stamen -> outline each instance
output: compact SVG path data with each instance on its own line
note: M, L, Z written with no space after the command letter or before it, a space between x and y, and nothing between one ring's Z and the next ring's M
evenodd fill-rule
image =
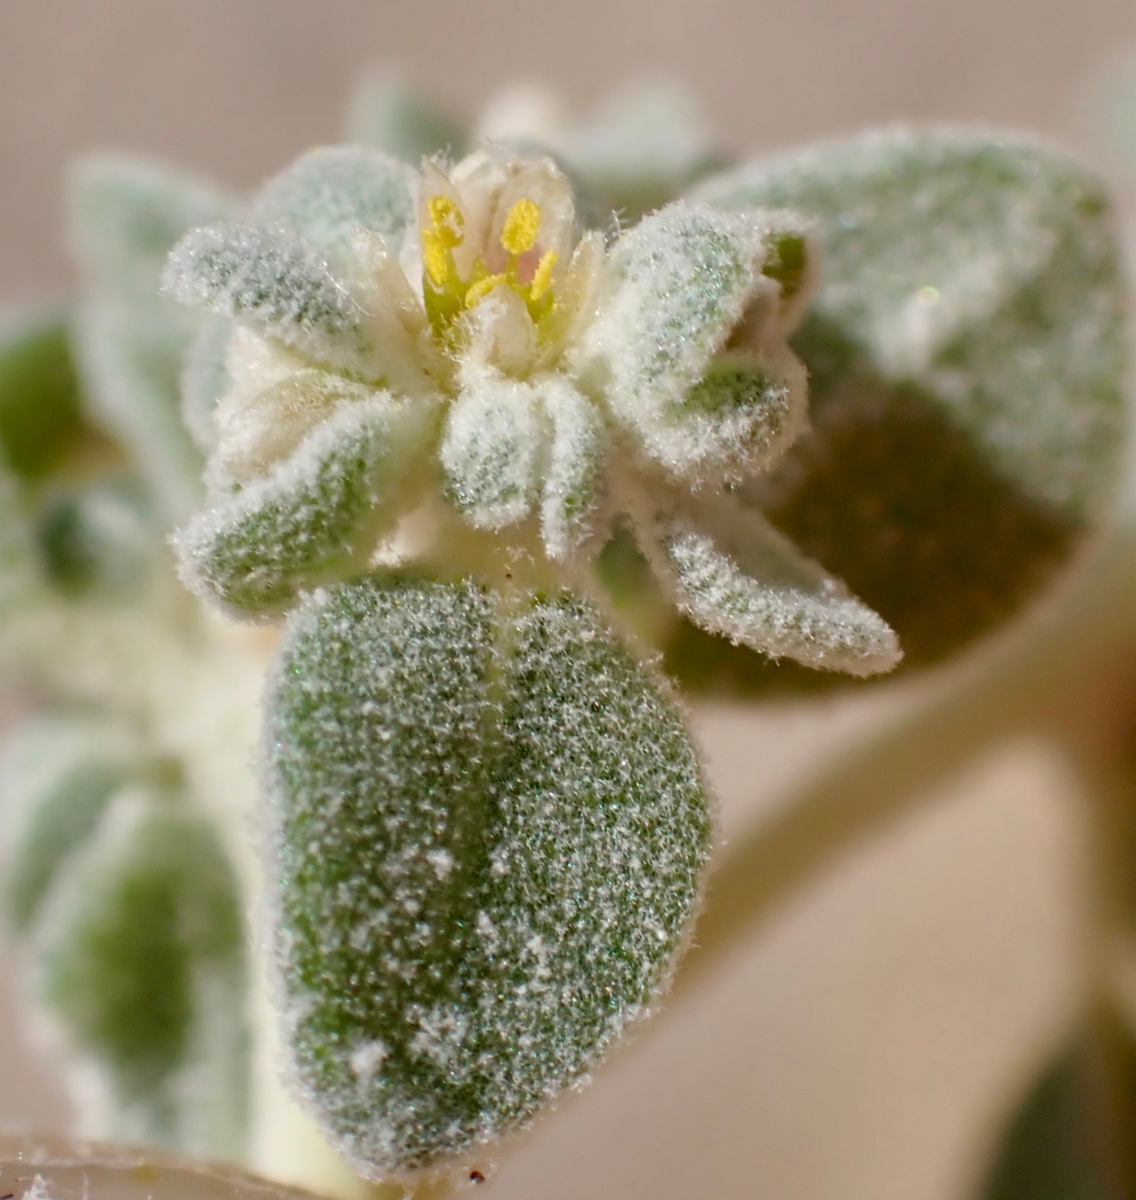
M522 198L512 206L506 218L500 240L504 250L513 255L520 255L530 250L535 246L541 222L541 212L539 206L530 198Z
M533 301L539 301L548 289L552 281L552 273L558 261L559 255L553 250L548 250L541 257L534 273L531 284L530 296Z
M470 310L483 299L496 287L507 283L507 276L503 274L487 275L475 283L468 289L465 298L465 307Z
M433 231L443 245L451 248L461 243L464 236L464 218L459 208L450 197L442 194L432 196L426 201Z
M446 287L451 271L452 261L450 247L439 232L432 230L423 230L421 234L424 264L428 275L435 288L440 290Z

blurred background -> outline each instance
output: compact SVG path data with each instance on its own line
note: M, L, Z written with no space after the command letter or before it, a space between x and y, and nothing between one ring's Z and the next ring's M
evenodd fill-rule
M802 0L570 0L558 5L510 0L191 0L0 0L0 304L65 294L71 283L62 218L60 175L75 152L112 148L157 155L246 190L312 143L337 140L350 83L368 66L394 66L454 113L474 113L497 88L523 80L550 84L580 113L629 76L662 71L689 84L730 150L752 152L885 121L955 119L1032 128L1096 152L1083 118L1091 81L1136 43L1136 7L1128 0ZM769 924L701 993L673 1006L520 1147L482 1194L491 1200L777 1196L781 1200L952 1200L967 1195L1014 1100L1057 1042L1077 999L1075 867L1079 833L1069 780L1039 747L1020 743L979 764ZM723 800L724 837L773 808L826 759L907 704L918 681L789 708L701 708L696 715ZM67 1109L49 1072L15 1041L12 997L0 982L0 1126L48 1130L66 1125Z

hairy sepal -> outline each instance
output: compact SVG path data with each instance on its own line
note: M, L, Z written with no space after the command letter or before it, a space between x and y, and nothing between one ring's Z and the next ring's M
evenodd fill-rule
M598 409L565 378L553 376L542 389L542 400L550 432L540 510L542 538L547 555L554 561L568 561L589 539L594 531L596 512L600 501L606 446L606 429Z
M292 617L267 693L265 752L273 871L279 881L276 937L278 1001L296 1084L330 1140L369 1178L435 1167L522 1126L562 1090L578 1081L647 1008L664 985L695 908L710 837L705 791L692 745L663 688L602 625L589 605L566 594L499 611L500 600L474 585L373 578L317 594Z
M413 411L386 393L375 393L370 399L342 401L328 419L316 427L290 456L240 490L215 492L208 506L172 538L184 583L203 598L238 619L270 618L289 608L300 592L360 573L382 534L403 510L399 502L408 479L421 462L421 449L432 425L432 409L417 402Z
M699 627L773 659L787 658L810 668L866 677L891 671L903 657L897 636L885 621L816 563L807 559L756 511L745 507L730 495L704 497L651 510L636 521L639 542L678 610Z
M804 372L783 341L799 309L801 288L789 295L772 273L780 269L779 249L791 235L804 249L808 237L800 221L790 215L755 211L724 213L705 206L677 202L648 217L623 236L612 250L596 316L574 354L583 379L602 392L615 419L636 434L647 456L677 478L696 483L746 475L773 462L804 428L807 397Z
M215 447L217 439L214 418L217 403L228 389L231 381L227 365L227 354L234 327L232 318L211 314L204 319L184 354L181 376L181 416L186 429L197 447L204 454L209 454Z

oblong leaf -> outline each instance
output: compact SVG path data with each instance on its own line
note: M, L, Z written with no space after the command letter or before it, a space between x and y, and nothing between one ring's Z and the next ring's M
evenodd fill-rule
M97 832L43 912L32 947L38 1000L61 1027L82 1084L85 1123L101 1136L160 1144L209 1157L240 1157L246 1128L247 1052L244 939L236 878L209 824L168 797L145 788L120 791L104 815Z
M219 494L172 539L185 585L211 603L240 618L271 616L287 608L300 592L360 571L382 532L400 513L399 492L419 461L418 447L430 422L430 410L419 403L413 415L384 393L372 393L372 399L344 402L300 443L300 447L263 477L234 492Z
M696 903L710 835L705 793L692 745L663 691L582 602L565 595L498 612L498 600L475 586L372 578L321 593L293 616L267 694L266 762L274 859L280 876L277 945L281 1011L289 1013L290 1056L308 1103L330 1139L370 1178L431 1166L523 1125L552 1097L581 1078L664 986Z

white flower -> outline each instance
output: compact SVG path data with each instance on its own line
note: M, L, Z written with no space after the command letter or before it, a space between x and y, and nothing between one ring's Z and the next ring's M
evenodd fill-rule
M802 221L787 213L727 212L678 200L606 244L601 232L580 230L570 183L552 159L482 148L449 170L428 160L419 174L376 151L346 147L314 151L267 187L251 223L193 230L174 251L165 276L166 293L234 318L226 363L229 382L215 409L208 470L212 505L179 537L186 577L198 590L243 611L270 612L293 603L296 591L365 570L373 560L419 559L434 570L477 571L476 557L544 559L536 577L574 579L609 537L614 518L625 514L677 606L699 623L747 644L808 659L816 608L845 603L849 638L881 643L873 662L895 659L894 637L882 622L789 547L753 512L743 513L722 488L771 466L807 424L805 374L786 342L808 299L816 258ZM464 527L497 535L496 544L457 535L451 520L446 540L405 534L416 510L440 504ZM777 587L796 596L793 621L770 618L761 574L773 561ZM744 548L757 567L715 548L739 522L748 529ZM849 655L822 649L813 665L842 665Z

